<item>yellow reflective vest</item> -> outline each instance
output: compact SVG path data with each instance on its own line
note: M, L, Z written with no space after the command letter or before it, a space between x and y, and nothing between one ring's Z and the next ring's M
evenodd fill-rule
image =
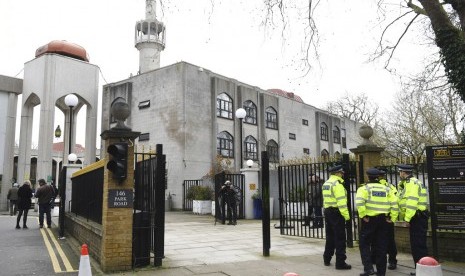
M410 177L399 182L399 193L398 193L400 212L400 218L408 222L411 220L416 213L417 210L424 211L428 209L427 189L419 180L414 177Z
M395 222L397 219L399 211L397 202L397 198L390 188L380 183L367 183L367 184L357 189L356 198L356 204L360 219L366 216L375 216L379 215L384 214L390 217L391 221Z
M329 179L324 183L322 187L323 203L323 208L329 208L331 207L338 208L341 214L347 222L350 218L349 211L347 205L347 192L344 186L343 187L344 179L336 175L331 175Z

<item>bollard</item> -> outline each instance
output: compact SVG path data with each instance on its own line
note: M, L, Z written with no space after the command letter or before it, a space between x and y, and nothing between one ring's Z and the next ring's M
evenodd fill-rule
M299 274L292 272L288 272L283 275L284 276L301 276Z
M417 262L416 267L416 276L443 276L441 266L438 262L438 261L431 257L423 257Z

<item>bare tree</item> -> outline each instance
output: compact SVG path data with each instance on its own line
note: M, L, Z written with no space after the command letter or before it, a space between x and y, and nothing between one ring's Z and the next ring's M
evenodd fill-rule
M347 91L345 96L335 101L328 102L326 109L331 113L352 120L369 125L373 127L376 127L378 123L378 119L379 105L368 99L368 98L364 93L360 94L349 94Z

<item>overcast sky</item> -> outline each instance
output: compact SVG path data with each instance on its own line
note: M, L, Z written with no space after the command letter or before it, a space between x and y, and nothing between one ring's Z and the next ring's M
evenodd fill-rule
M281 38L281 27L265 30L260 23L265 19L261 0L226 1L196 0L164 0L166 6L162 12L158 6L157 17L166 24L166 48L161 54L161 67L180 61L185 61L248 84L264 89L277 88L298 94L307 103L323 109L328 101L333 101L347 93L364 93L380 104L387 104L400 88L395 78L382 68L382 64L367 63L368 54L375 49L381 26L374 24L377 15L374 5L365 0L350 0L324 1L319 10L317 21L321 36L320 51L320 63L312 62L314 69L304 77L299 67L300 50L302 46L302 22L291 21L285 32L286 41ZM134 27L136 22L145 18L145 0L83 0L79 1L61 0L0 0L0 74L22 78L24 63L33 59L37 48L53 40L66 40L80 45L86 49L90 56L90 62L100 67L102 73L99 86L118 81L138 72L138 52L134 45ZM79 137L77 143L84 143L83 138Z

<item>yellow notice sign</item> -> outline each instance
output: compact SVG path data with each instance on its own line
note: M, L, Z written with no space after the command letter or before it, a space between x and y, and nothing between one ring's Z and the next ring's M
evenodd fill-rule
M256 190L257 188L256 189L256 184L254 183L250 183L249 185L249 189L252 190Z

